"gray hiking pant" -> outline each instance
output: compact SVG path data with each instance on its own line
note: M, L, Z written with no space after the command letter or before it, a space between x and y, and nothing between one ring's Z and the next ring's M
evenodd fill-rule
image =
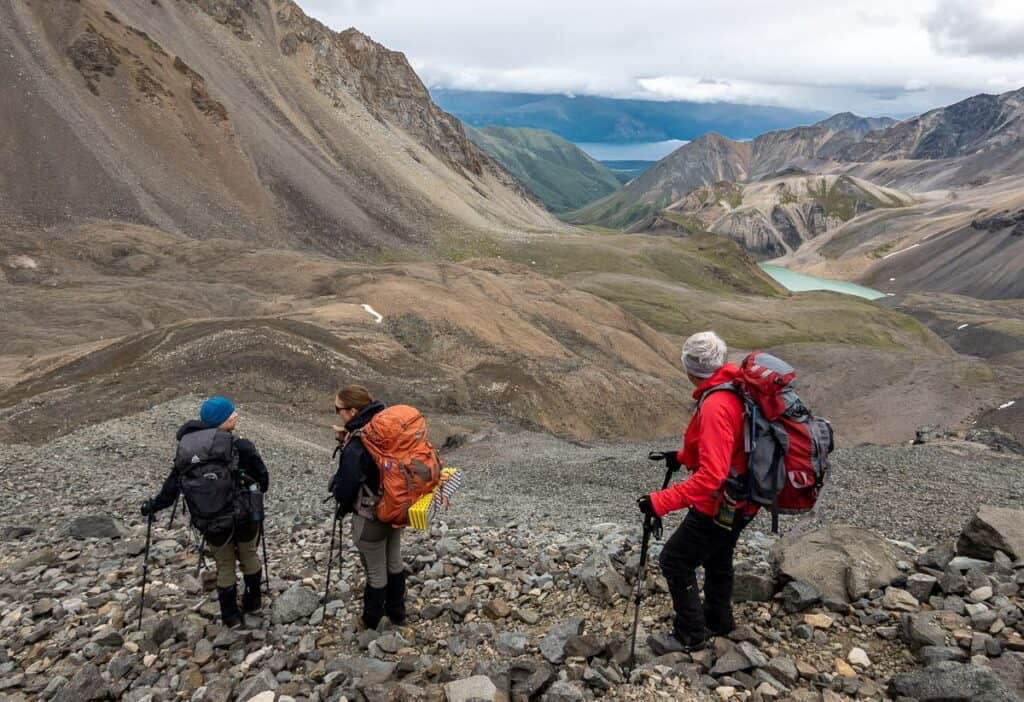
M207 545L212 552L217 568L217 588L228 588L236 584L236 560L244 576L261 571L261 563L257 549L259 534L259 524L249 524L238 527L230 534L207 534Z
M360 554L367 580L368 585L375 588L383 588L387 586L388 574L401 573L404 569L401 553L401 529L395 528L388 524L352 514L352 538Z

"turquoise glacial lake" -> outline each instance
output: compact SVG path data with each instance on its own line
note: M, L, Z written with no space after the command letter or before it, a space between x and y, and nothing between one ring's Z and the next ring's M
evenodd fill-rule
M759 264L760 268L784 287L793 292L818 291L830 291L848 294L872 300L885 297L886 294L868 287L845 281L825 279L794 272L783 267L771 264Z

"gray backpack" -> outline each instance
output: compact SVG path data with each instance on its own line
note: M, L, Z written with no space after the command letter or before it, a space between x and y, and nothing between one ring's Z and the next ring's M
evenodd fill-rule
M182 437L178 444L175 462L180 487L194 527L205 533L231 531L236 521L236 499L239 489L237 470L238 466L238 455L232 434L215 428L210 428L189 433Z

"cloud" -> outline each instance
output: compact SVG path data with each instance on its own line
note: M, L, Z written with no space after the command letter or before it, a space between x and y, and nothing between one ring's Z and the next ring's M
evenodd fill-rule
M928 18L926 25L933 44L940 52L1000 58L1015 58L1024 57L1024 4L1019 0L941 0Z
M804 0L632 0L627 11L610 0L519 0L515 3L479 0L298 0L305 10L335 29L355 26L387 46L404 52L427 85L435 87L692 101L757 103L835 112L849 110L867 114L906 114L930 109L1000 85L1013 89L1012 81L1024 75L1024 56L1012 51L1024 45L1024 39L1012 40L1024 16L1024 0L992 0L977 10L966 0L866 0L809 3Z

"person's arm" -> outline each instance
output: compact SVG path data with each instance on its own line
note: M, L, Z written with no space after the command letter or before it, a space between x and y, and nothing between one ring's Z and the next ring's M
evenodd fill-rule
M151 510L155 513L172 505L179 496L179 485L178 476L176 470L172 469L165 481L159 494L150 501Z
M726 393L717 393L705 402L700 411L700 428L698 436L698 466L688 479L664 490L652 493L651 498L655 510L660 517L669 512L688 507L700 501L710 498L722 485L728 476L736 440L736 432L743 429L736 420L736 414L730 404L731 396Z
M330 482L330 489L343 515L353 511L360 485L364 479L361 467L362 460L365 450L360 439L355 438L350 441L342 452L339 462L339 468Z
M269 472L259 452L251 441L246 439L238 439L235 444L239 454L239 468L244 474L257 483L260 491L265 493L269 488Z

